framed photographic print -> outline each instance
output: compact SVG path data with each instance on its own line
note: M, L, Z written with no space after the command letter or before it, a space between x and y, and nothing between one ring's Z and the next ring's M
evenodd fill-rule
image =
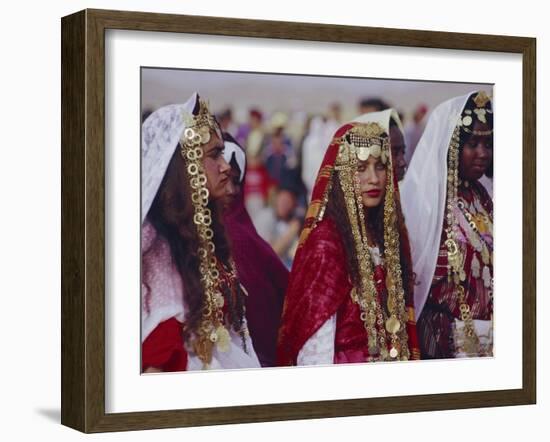
M528 404L536 401L535 307L536 287L535 39L528 38L97 10L87 10L62 18L62 423L84 432L114 431Z

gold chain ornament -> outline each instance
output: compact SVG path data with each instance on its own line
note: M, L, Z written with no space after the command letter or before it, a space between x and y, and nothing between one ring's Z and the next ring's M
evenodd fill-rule
M464 323L465 336L464 347L468 353L476 353L479 346L479 340L476 334L473 320L470 308L465 299L465 289L460 283L466 281L466 275L464 269L464 256L457 242L458 224L457 217L453 214L458 203L458 191L459 179L458 175L459 157L460 133L460 125L457 125L454 130L449 147L448 160L447 195L446 218L447 224L445 245L447 249L448 267L448 282L454 284L456 292L458 296L461 319Z
M193 221L196 227L199 239L198 251L200 280L204 291L204 299L202 317L195 339L192 343L194 351L203 363L203 368L207 369L212 360L212 355L215 345L219 352L227 352L230 347L230 334L224 323L224 316L223 309L225 302L220 287L220 277L213 239L214 233L211 227L212 223L212 214L208 206L209 192L206 186L207 180L202 161L204 155L202 146L210 141L212 132L217 133L221 140L221 133L216 121L210 114L206 103L201 100L198 115L193 117L186 117L186 128L180 141L182 155L187 165L186 171L192 191L191 198L194 209ZM242 336L248 335L248 330L244 326L240 331ZM236 274L233 262L231 260L232 274ZM244 304L242 314L244 318Z

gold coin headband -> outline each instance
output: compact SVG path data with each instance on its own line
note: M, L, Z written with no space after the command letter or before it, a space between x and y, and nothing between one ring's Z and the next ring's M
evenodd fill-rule
M197 115L189 114L184 117L184 121L187 129L184 132L183 144L187 143L194 146L200 143L199 145L205 144L210 141L210 133L211 131L216 133L221 140L222 138L221 130L216 120L209 111L207 102L199 99L199 109Z
M354 126L346 135L342 137L340 150L337 161L337 166L349 166L351 159L350 154L355 156L360 161L366 161L371 155L375 158L380 158L383 165L387 164L390 157L389 146L389 141L383 128L377 123L372 122L367 124L362 124Z
M488 124L487 117L488 114L492 114L492 110L488 105L490 102L490 98L484 91L480 91L474 98L473 100L476 106L476 109L465 109L457 124L464 132L478 136L486 136L493 133L492 129L484 131L473 130L469 127L473 127L474 119L475 118L481 123Z

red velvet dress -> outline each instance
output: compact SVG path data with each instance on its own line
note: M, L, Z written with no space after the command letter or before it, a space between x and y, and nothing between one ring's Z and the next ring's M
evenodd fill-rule
M187 369L188 356L184 346L182 334L182 324L174 318L172 318L159 324L144 341L142 345L142 370L144 371L148 368L153 368L160 369L165 372L184 371Z
M297 365L298 354L311 336L315 334L324 323L336 314L336 330L334 346L334 363L368 362L369 358L367 346L367 332L361 319L359 306L352 301L350 294L352 286L347 267L347 262L343 243L334 221L326 217L312 230L305 247L300 248L296 257L289 281L278 344L278 365ZM414 315L407 324L408 340L411 358L418 358L418 349L414 319Z
M240 281L249 293L246 299L246 313L249 331L254 344L254 348L262 366L276 366L276 345L285 292L288 280L288 271L268 243L261 238L257 232L244 205L242 192L224 215L224 222L227 234L231 244L233 256Z

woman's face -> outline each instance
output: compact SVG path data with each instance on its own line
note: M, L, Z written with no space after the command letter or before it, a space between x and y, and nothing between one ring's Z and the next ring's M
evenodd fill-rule
M404 177L406 171L405 152L405 143L404 138L400 130L394 126L390 126L390 142L391 146L394 165L398 181L401 181Z
M467 180L476 180L482 177L491 163L493 154L492 141L492 134L484 135L477 135L471 134L462 147L460 155L459 172L461 178ZM489 125L480 122L476 120L473 126L473 131L488 131L491 129Z
M223 156L224 145L222 141L215 133L211 133L211 138L209 142L203 146L204 155L203 156L203 164L207 180L206 186L209 191L211 201L212 200L216 200L225 196L226 194L226 186L230 176L230 166L225 160Z
M223 198L223 205L224 209L229 208L234 202L241 191L242 187L240 179L240 170L238 166L233 159L230 164L229 180L227 180L225 190L225 194Z
M366 161L360 161L358 167L358 175L363 205L367 208L373 208L379 206L384 199L387 179L387 173L386 166L381 162L380 158L369 156Z

